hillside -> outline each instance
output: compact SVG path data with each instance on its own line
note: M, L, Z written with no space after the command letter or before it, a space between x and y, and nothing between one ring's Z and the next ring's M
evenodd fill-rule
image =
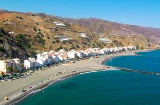
M89 19L71 19L54 16L47 15L43 13L32 13L30 12L26 13L12 12L8 11L0 10L0 22L2 37L1 35L1 40L8 40L8 45L12 47L6 47L2 45L7 41L1 41L1 49L0 53L4 56L0 58L7 58L18 57L24 59L30 56L34 56L36 51L37 52L54 50L58 50L64 48L65 50L78 49L84 49L92 47L101 47L99 48L108 47L112 47L127 46L132 45L137 46L140 48L153 48L157 44L157 40L160 36L160 30L158 29L141 27L139 26L135 26L111 22L93 18ZM99 38L107 38L111 40L111 43L104 43L99 40ZM83 37L79 36L79 33L85 33L87 37ZM7 55L9 49L13 50Z
M3 29L7 32L14 32L13 36L15 37L18 34L25 34L28 38L29 36L31 41L30 44L35 46L32 47L36 50L45 50L58 49L63 47L64 48L68 50L72 49L73 48L78 49L82 49L90 47L90 43L96 44L95 45L99 43L96 39L97 37L92 33L94 32L89 31L84 28L77 25L65 23L66 25L65 27L57 26L52 22L61 22L61 21L55 18L42 17L41 14L37 14L27 13L26 14L22 13L2 13L4 14L0 14L0 24ZM59 36L70 37L74 40L71 40L66 42L62 42L56 39L55 36ZM90 37L90 39L85 39L78 37L78 32L86 32Z
M110 22L105 20L93 18L84 18L76 19L66 18L62 18L64 21L80 25L86 28L94 31L100 33L106 33L110 34L123 35L135 35L140 34L144 35L148 37L154 37L152 36L159 38L160 38L160 29L156 28L145 27L132 25L123 24L114 22Z
M0 59L12 58L16 58L16 57L21 59L25 59L30 56L34 56L34 52L31 48L31 46L28 42L27 38L24 36L19 34L18 36L14 38L14 37L8 34L1 28L0 29Z

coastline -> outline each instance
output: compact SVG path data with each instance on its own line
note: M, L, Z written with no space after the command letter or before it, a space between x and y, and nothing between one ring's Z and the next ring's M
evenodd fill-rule
M122 56L135 55L135 53L143 51L147 51L146 50L135 50L136 51L121 52L107 55L103 55L98 58L92 58L84 60L78 61L75 63L63 64L59 66L52 67L46 70L41 71L37 71L32 74L31 77L24 78L12 81L7 81L0 83L2 87L3 83L4 85L2 91L3 94L1 95L0 96L0 104L5 105L7 105L15 103L26 97L31 94L41 90L51 84L63 79L71 77L85 72L89 72L103 70L118 70L114 67L112 67L106 68L108 67L102 64L107 60L117 56ZM8 96L9 98L9 100L3 100L4 96ZM28 91L25 92L20 92L20 89L22 89L22 88ZM12 89L12 86L15 82L16 88ZM27 83L25 85L21 86L18 85L25 83L23 82ZM29 90L28 86L32 86L31 90L30 88ZM7 93L6 94L6 90L11 90ZM4 87L6 84L7 86L8 87ZM29 82L24 82L28 80ZM35 79L34 81L31 79ZM6 95L3 95L4 93ZM82 66L83 64L83 68ZM37 78L38 77L40 78ZM8 82L10 83L7 83ZM20 87L17 87L18 86Z

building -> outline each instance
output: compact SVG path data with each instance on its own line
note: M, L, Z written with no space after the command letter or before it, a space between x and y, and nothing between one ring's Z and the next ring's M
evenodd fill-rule
M36 58L29 58L26 60L24 60L24 67L27 69L33 69L39 66L38 65L38 64L36 60L34 59Z
M15 61L12 59L9 59L5 60L0 60L0 71L6 73L13 72L14 68L15 70L16 65Z
M67 53L68 59L72 59L76 58L76 55L75 50L71 50L73 51L68 51Z
M65 27L66 25L64 23L54 22L53 23L57 26L61 26Z
M101 38L103 37L99 38L99 42L100 41L103 43L112 43L112 41L111 40L107 38Z
M86 33L82 32L78 33L79 36L85 38L89 38L89 37Z

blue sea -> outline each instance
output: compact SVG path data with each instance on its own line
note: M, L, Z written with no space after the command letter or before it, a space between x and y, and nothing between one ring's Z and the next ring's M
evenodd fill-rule
M137 73L139 72L130 72L118 70L115 70L111 71L101 71L78 75L51 85L45 89L37 93L31 95L16 105L160 105L160 76L156 75ZM138 56L128 56L116 57L108 60L104 63L107 65L126 68L145 71L155 72L160 73L160 50L152 50L154 51L146 52L142 52L138 53L137 52Z

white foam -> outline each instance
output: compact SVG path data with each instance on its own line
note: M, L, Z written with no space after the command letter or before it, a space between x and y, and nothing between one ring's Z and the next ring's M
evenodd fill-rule
M90 71L93 72L99 72L97 71Z

